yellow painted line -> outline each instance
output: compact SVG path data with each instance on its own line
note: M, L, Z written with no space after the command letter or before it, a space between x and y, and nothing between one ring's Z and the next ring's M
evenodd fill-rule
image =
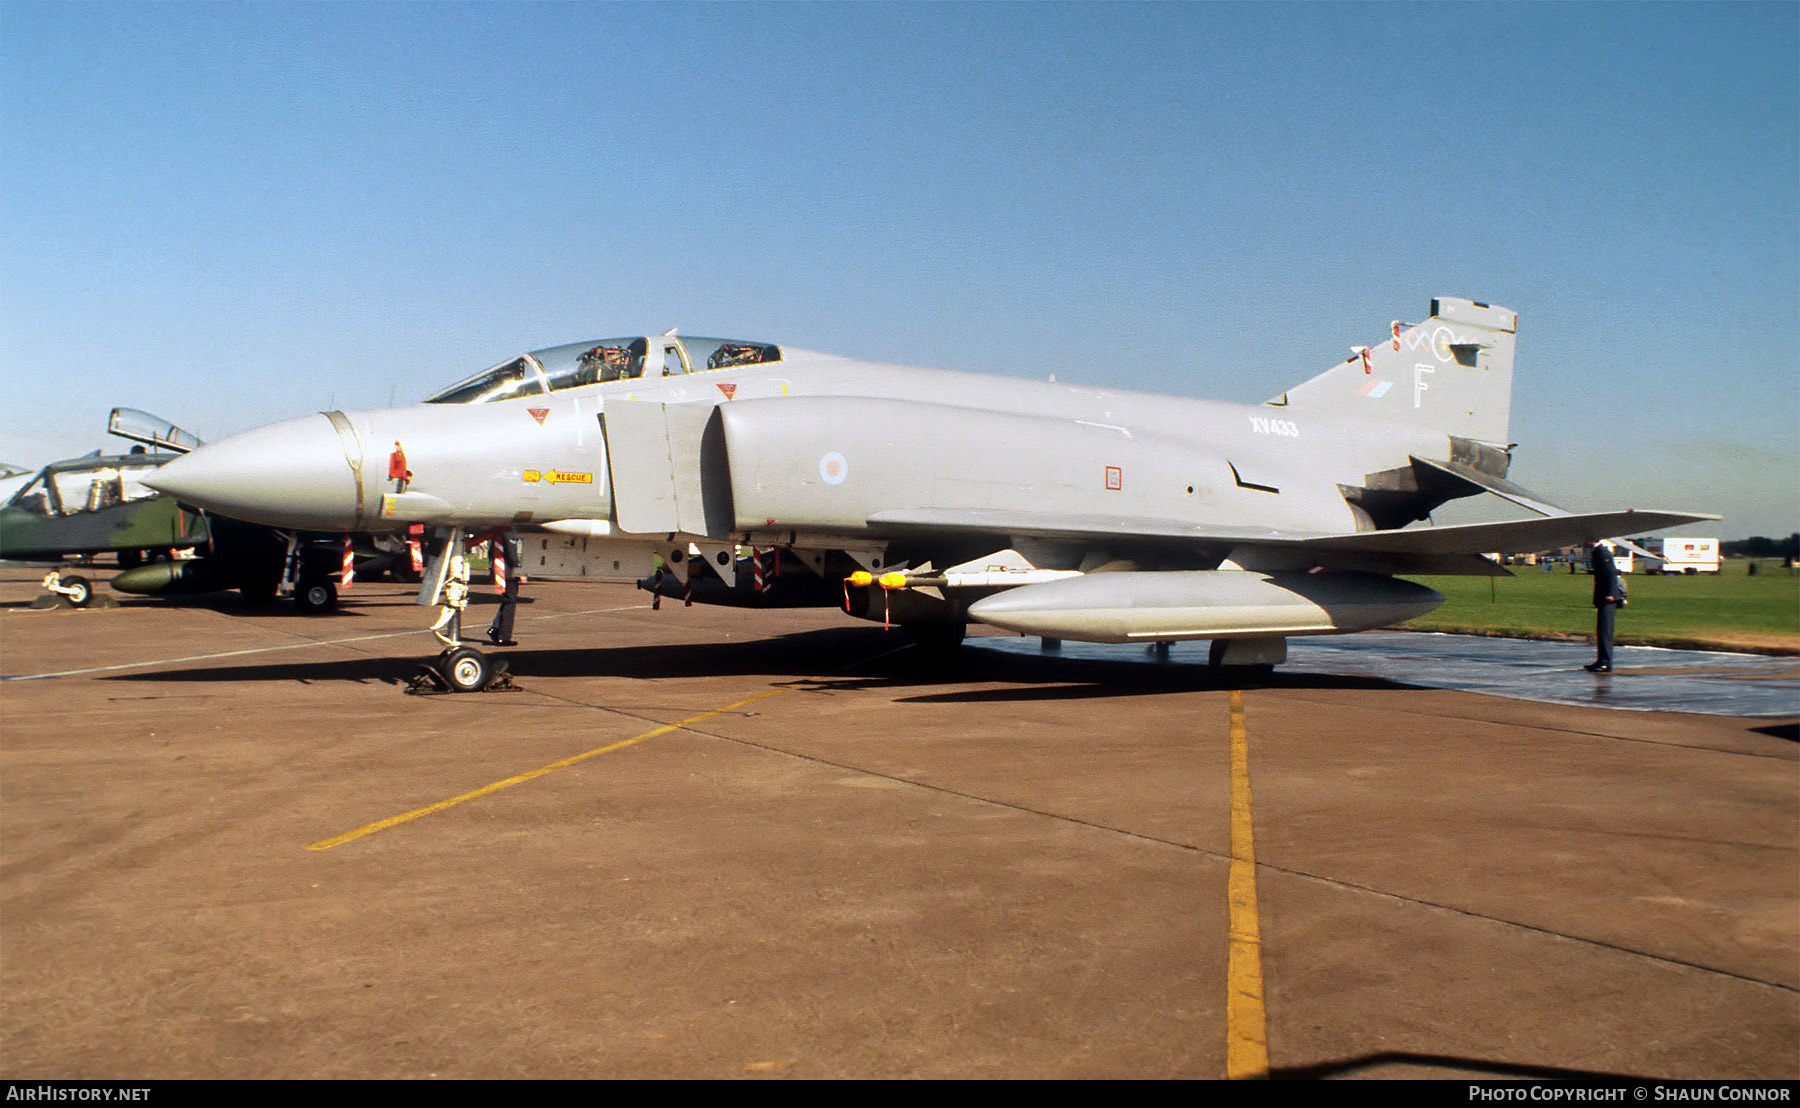
M1248 747L1242 690L1231 690L1229 700L1231 855L1228 880L1229 940L1227 975L1227 1078L1232 1080L1266 1078L1269 1070L1266 1021L1248 763Z
M665 725L624 740L568 757L541 767L486 785L472 791L376 822L309 845L305 849L318 851L327 850L532 780L596 757L651 740L784 692L787 688L775 688L733 703L698 714L673 724Z

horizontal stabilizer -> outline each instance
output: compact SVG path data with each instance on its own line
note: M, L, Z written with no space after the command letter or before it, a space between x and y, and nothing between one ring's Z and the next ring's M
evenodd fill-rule
M1410 459L1414 464L1454 477L1481 491L1492 493L1529 510L1545 516L1568 516L1570 512L1543 499L1536 494L1508 480L1485 473L1473 467L1453 462L1439 462L1414 456Z

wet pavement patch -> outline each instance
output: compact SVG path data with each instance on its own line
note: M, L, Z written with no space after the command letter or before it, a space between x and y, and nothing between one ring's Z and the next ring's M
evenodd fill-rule
M1667 711L1750 717L1800 715L1800 659L1647 647L1615 646L1615 670L1609 674L1592 674L1581 668L1594 657L1591 645L1417 632L1368 632L1354 635L1290 638L1288 659L1277 671L1284 675L1326 675L1377 678L1409 685L1483 693L1531 701L1645 711ZM1173 644L1165 660L1147 646L1065 642L1059 651L1065 657L1141 662L1146 665L1206 666L1209 643L1200 641ZM967 640L979 649L1038 654L1041 649L1037 638L984 637Z

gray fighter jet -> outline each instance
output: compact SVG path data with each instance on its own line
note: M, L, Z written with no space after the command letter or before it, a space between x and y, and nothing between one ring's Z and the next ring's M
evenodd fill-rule
M1422 324L1394 323L1381 343L1257 406L855 361L761 342L663 335L589 341L523 354L408 408L316 414L236 435L166 465L149 482L193 505L273 526L332 532L430 527L437 541L419 603L435 604L470 532L512 530L524 541L524 570L534 576L636 581L661 596L745 605L826 604L910 628L926 642L956 643L970 621L1042 637L1119 643L1212 639L1214 664L1269 666L1285 659L1287 636L1353 632L1399 623L1435 608L1443 598L1399 574L1506 574L1483 554L1540 550L1715 517L1657 510L1574 515L1507 481L1515 313L1494 305L1442 297ZM1413 527L1448 500L1495 494L1536 514L1524 521ZM478 688L488 673L478 653L463 647L442 658L456 688Z

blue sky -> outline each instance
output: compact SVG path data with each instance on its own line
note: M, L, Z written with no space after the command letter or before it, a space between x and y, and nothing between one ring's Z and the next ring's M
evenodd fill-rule
M856 356L1255 402L1319 372L1443 294L1501 303L1521 313L1513 419L1514 479L1579 508L1686 507L1728 517L1687 534L1788 534L1800 520L1800 4L1746 4L261 4L7 3L0 16L0 458L32 465L99 447L112 405L153 410L210 439L306 411L404 403L518 351L604 335L668 330L744 336Z

